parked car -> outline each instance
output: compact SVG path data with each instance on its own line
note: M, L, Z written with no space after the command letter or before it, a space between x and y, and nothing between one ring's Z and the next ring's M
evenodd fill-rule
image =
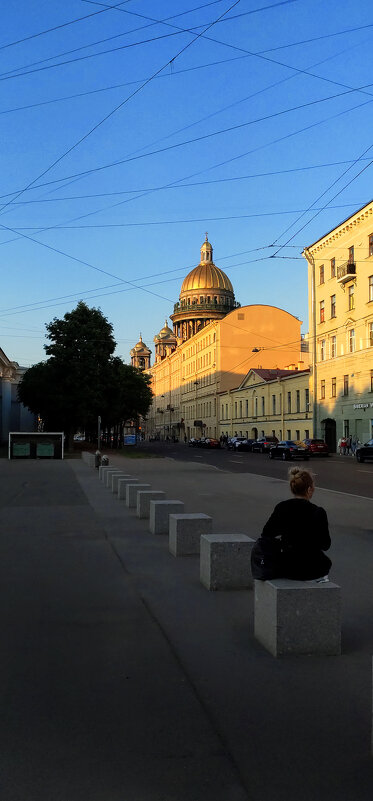
M235 449L236 445L237 442L241 442L245 440L245 437L239 436L241 437L235 436L230 438L229 437L227 445L228 449L233 450Z
M220 448L220 442L218 439L212 438L206 438L203 447L210 448Z
M269 451L269 457L272 459L277 458L281 458L285 461L291 459L299 457L308 460L310 454L308 448L302 443L298 443L291 440L284 441L281 441L275 445L272 446Z
M237 441L235 444L235 450L238 451L247 451L251 452L252 450L252 446L255 441L255 439L245 439L243 440Z
M188 446L192 447L196 447L198 445L199 441L199 439L197 438L191 437L188 442Z
M267 452L271 449L270 448L278 443L278 438L271 436L265 436L259 438L253 442L252 447L252 452L258 452L262 453Z
M358 462L363 463L367 459L373 459L373 438L366 443L356 449L356 458Z
M320 439L303 439L303 444L308 448L310 455L318 455L329 456L329 449L327 445L324 440Z

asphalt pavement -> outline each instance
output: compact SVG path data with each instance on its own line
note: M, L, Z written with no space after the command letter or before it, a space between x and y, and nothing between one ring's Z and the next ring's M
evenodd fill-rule
M168 553L167 537L150 535L147 521L139 520L98 481L97 472L79 460L60 462L0 462L0 626L3 645L1 667L1 801L252 801L333 801L370 801L373 791L373 766L371 754L372 554L372 500L319 488L316 500L327 508L332 534L333 579L343 587L343 653L341 657L289 657L275 660L253 638L253 591L209 593L199 582L198 557L176 559ZM185 503L185 510L212 513L215 531L258 532L275 502L289 494L284 478L225 470L188 458L129 459L111 454L111 462Z

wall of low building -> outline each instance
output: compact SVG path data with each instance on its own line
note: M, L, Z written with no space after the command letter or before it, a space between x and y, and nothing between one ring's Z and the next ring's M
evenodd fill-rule
M296 439L302 440L309 437L313 438L312 409L309 403L309 371L270 381L259 381L253 374L247 386L222 393L219 397L219 435L238 436L244 436L248 438L256 438L264 435L275 436L279 439Z

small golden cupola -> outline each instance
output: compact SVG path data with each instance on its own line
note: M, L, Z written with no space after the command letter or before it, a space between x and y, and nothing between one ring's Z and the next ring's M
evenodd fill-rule
M227 275L213 263L213 249L206 232L205 240L201 247L201 259L199 264L189 272L182 284L178 303L174 307L174 312L171 316L174 328L174 334L179 340L184 341L188 339L213 320L221 318L240 305L235 300L233 287Z
M168 356L177 348L177 340L172 330L168 325L167 318L166 318L164 326L154 338L155 348L155 359L156 363Z
M131 365L143 371L150 368L150 363L151 351L143 341L140 332L140 337L138 343L132 348L130 352L131 360Z

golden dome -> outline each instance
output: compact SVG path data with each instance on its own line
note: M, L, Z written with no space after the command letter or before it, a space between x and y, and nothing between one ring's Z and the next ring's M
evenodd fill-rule
M175 340L175 336L173 332L170 328L167 323L167 319L166 318L164 327L160 330L159 334L158 334L154 337L154 341L159 340L163 340L170 339Z
M213 263L202 263L193 269L185 278L181 287L181 295L192 291L209 290L212 292L215 290L221 290L225 292L229 292L233 294L233 287L227 275Z
M143 341L141 335L138 343L131 349L130 354L132 357L136 354L144 353L147 354L151 354L151 352L147 346Z

